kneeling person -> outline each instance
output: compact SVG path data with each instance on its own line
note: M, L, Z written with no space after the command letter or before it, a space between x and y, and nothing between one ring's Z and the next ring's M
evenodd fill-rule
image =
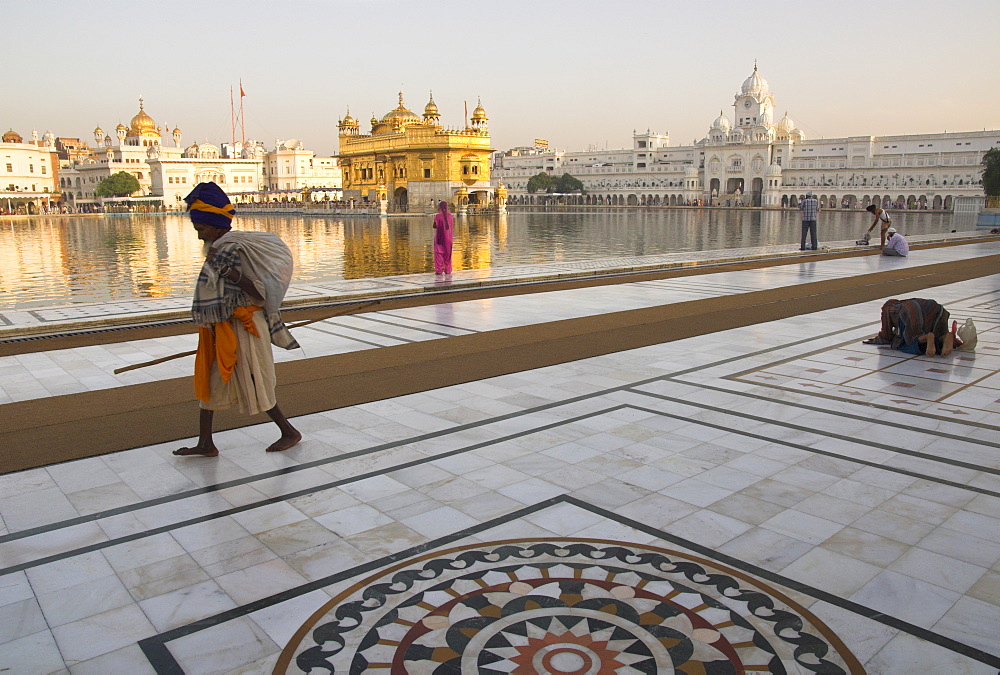
M266 450L272 452L287 450L301 440L301 435L278 408L275 393L276 380L271 344L291 350L299 346L281 320L279 308L291 280L293 263L290 251L281 239L272 233L231 231L231 223L236 211L226 195L214 182L198 184L185 199L193 226L204 245L205 261L196 284L192 309L193 320L199 327L199 342L195 365L195 392L201 407L198 445L174 450L175 455L218 456L213 440L213 412L238 405L240 411L252 415L264 411L279 428L282 436Z

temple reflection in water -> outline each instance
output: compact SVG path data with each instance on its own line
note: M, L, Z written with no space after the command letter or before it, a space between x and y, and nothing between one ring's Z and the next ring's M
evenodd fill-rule
M148 297L189 296L201 263L201 246L186 218L178 216L134 216L130 217L66 216L0 220L0 292L5 310ZM795 211L725 210L676 210L600 213L542 213L478 216L456 219L454 266L456 270L655 254L686 250L709 250L798 242L799 214ZM288 216L238 216L238 229L274 231L289 244L296 261L295 284L432 272L432 230L430 217L349 218ZM966 222L951 213L901 213L899 227L909 235L975 229L975 221ZM820 227L820 241L855 240L868 224L866 212L823 212Z

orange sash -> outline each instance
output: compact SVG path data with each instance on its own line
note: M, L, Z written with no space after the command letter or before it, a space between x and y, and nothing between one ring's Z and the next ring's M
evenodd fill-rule
M230 321L215 323L212 327L199 326L199 341L195 359L194 384L197 399L207 403L211 398L210 375L212 365L218 360L220 376L225 383L229 381L236 364L238 341ZM247 332L256 337L260 337L253 320L253 313L262 308L258 306L236 307L231 317L239 320Z

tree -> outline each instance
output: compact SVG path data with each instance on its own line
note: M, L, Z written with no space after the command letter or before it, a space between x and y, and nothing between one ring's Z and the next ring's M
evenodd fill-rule
M554 192L563 193L579 192L583 193L585 192L583 183L566 172L562 176L555 181Z
M553 184L553 178L544 172L535 175L530 178L527 185L527 191L532 194L540 190L544 192L549 192Z
M986 195L995 197L1000 195L1000 148L992 148L985 153L982 162L984 169L982 177L982 182Z
M106 178L99 183L95 190L95 195L99 197L124 197L140 190L140 185L137 179L126 171L121 171Z

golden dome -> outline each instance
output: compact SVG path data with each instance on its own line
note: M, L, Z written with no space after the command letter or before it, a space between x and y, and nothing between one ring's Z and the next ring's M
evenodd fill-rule
M340 120L339 127L342 128L358 128L359 124L357 120L351 116L348 107L347 112L344 118Z
M19 134L11 129L2 135L2 142L7 143L22 143L23 139L20 134Z
M99 126L95 128L93 133L96 135L100 135L103 136L105 132Z
M130 125L130 131L132 136L150 136L159 137L157 130L155 121L144 111L143 104L143 99L140 97L139 101L140 105L140 110L132 119Z
M116 130L127 130L127 126L126 128L123 124L119 123L116 128Z
M437 105L433 100L433 96L431 91L429 100L425 107L424 112L424 117L435 117L439 116L439 110Z
M481 100L479 100L477 106L474 110L472 116L472 120L487 120L486 112L481 104Z
M384 115L381 121L394 127L403 127L412 124L418 124L422 123L421 118L410 110L406 108L403 102L403 94L399 91L399 104L397 108Z
M175 126L172 133L175 134L180 134L182 133L180 129L176 127Z

